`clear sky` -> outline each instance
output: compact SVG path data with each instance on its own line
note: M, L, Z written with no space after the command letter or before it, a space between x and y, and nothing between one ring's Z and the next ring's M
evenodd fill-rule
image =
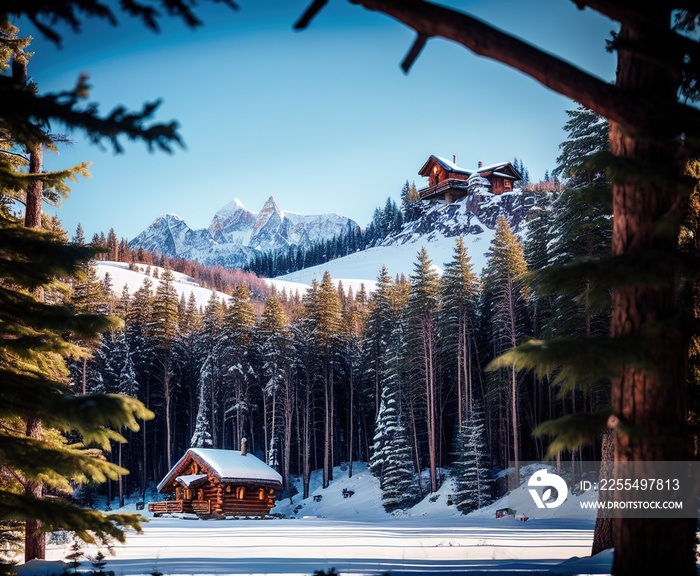
M87 145L80 134L72 134L73 144L45 157L47 170L90 160L92 178L80 180L57 213L71 236L80 222L88 236L114 228L119 237L133 238L163 212L179 214L193 229L206 227L217 210L236 197L255 213L272 194L283 210L307 213L338 212L365 226L388 195L396 199L405 180L425 184L417 172L431 154L453 158L464 168L521 158L535 181L555 166L567 111L576 105L501 63L475 56L462 47L439 39L431 40L407 76L398 67L413 39L413 32L391 19L341 0L332 0L303 33L291 28L310 0L238 0L240 11L202 4L198 12L205 26L192 31L173 18L162 19L163 31L158 35L122 15L118 27L90 21L79 35L66 30L62 50L48 43L25 22L16 23L35 37L30 72L42 92L72 88L80 72L90 74L91 98L104 114L120 103L137 110L145 101L164 99L156 118L161 121L178 120L186 147L171 154L149 153L143 143L127 143L124 155ZM580 11L568 0L474 0L449 3L610 81L614 76L615 58L604 50L614 24L590 10Z

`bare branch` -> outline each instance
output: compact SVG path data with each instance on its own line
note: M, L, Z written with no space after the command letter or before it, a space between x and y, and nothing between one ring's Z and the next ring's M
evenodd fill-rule
M310 6L306 10L302 15L299 20L295 23L293 28L296 30L302 30L306 28L314 17L318 14L323 7L327 4L327 0L314 0Z
M429 37L419 34L413 44L410 50L406 56L401 64L401 67L405 73L408 73L413 64L426 44Z

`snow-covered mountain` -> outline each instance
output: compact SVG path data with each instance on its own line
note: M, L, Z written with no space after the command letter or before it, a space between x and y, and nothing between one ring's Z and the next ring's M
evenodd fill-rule
M166 214L159 217L145 230L129 242L130 249L140 248L174 257L179 257L197 261L207 265L220 265L233 268L243 266L258 252L286 248L290 246L308 246L314 241L328 240L349 230L354 230L359 227L352 219L336 214L308 215L282 211L271 195L258 214L249 211L237 198L216 212L207 229L193 230L178 215Z
M418 253L422 247L426 248L435 268L441 271L452 258L457 237L463 237L476 272L480 273L486 262L486 253L492 240L498 217L503 216L508 220L512 230L524 239L527 231L527 217L534 200L532 194L516 189L512 192L494 195L485 187L473 194L451 203L436 202L426 207L419 219L404 224L400 232L387 238L374 247L319 265L278 277L276 279L309 284L315 279L319 281L327 269L333 278L376 280L382 266L386 266L391 275L404 274L408 276L413 272Z

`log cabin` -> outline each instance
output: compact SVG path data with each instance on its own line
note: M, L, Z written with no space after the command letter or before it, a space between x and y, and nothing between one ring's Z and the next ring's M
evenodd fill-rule
M499 195L513 190L516 181L523 178L510 162L504 162L483 166L480 161L477 168L473 170L464 169L456 165L454 156L452 162L439 156L431 155L419 171L419 175L428 178L428 186L418 191L422 200L442 200L447 204L468 194L469 179L475 176L480 176L483 183L487 183L491 193Z
M247 453L245 438L240 451L215 449L190 448L157 486L159 493L174 493L175 499L149 503L148 510L156 516L171 512L193 513L204 518L221 518L229 516L267 516L275 503L275 490L282 490L282 478L280 474L252 454Z

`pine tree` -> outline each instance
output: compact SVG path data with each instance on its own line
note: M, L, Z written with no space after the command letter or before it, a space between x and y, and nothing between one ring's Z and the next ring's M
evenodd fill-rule
M322 360L324 391L324 429L323 488L327 487L332 479L333 457L332 453L335 433L335 420L334 416L335 404L335 354L338 348L338 338L342 329L342 310L337 291L333 285L330 273L326 271L323 276L322 281L314 292L312 288L308 305L309 315L312 320L315 345Z
M410 186L407 179L401 191L401 210L404 222L410 222L416 220L420 214L420 196L413 181Z
M225 417L230 416L234 424L233 441L234 446L239 446L241 440L246 434L251 407L250 391L252 371L251 356L254 328L256 319L248 288L243 284L239 284L235 287L226 309L221 330L221 336L216 343L215 350L221 370L222 381L220 406L213 410L212 415L216 426L220 426L221 436L218 440L218 446L224 447Z
M402 365L406 354L403 322L398 322L392 331L386 357L385 377L383 381L380 406L376 421L374 441L370 464L371 471L380 478L383 506L387 512L410 507L420 498L411 447L405 423L406 417L404 413L406 372Z
M364 336L363 355L363 361L365 380L370 386L369 394L373 394L374 400L373 405L375 418L379 409L386 351L395 316L392 304L392 297L391 293L393 282L385 266L382 266L372 297L370 309Z
M446 365L455 367L456 374L451 374L452 379L456 377L458 425L461 429L463 416L472 405L474 371L472 350L478 300L479 282L462 238L458 236L452 260L446 264L441 281L442 305L440 323L445 354L450 356Z
M79 245L83 245L85 244L85 240L84 231L82 225L79 223L77 226L75 234L71 240L74 243Z
M452 495L457 508L463 515L488 505L491 501L490 457L486 440L483 416L479 402L473 402L463 427L459 430L455 437L453 474L455 490Z
M215 421L215 408L219 400L222 381L222 373L218 354L216 350L216 344L222 332L224 309L215 292L212 292L205 308L202 320L201 345L205 352L205 357L200 370L198 382L198 407L194 432L190 443L192 447L219 447L218 436L218 428Z
M412 379L416 386L423 388L425 407L425 420L427 433L430 476L430 491L435 492L438 488L437 470L438 466L439 402L440 393L438 319L440 300L440 285L438 273L434 270L426 249L424 247L419 251L413 274L410 279L410 293L408 307L408 346L413 350L411 366Z
M172 397L172 357L174 344L178 334L178 298L176 290L173 285L174 279L171 270L165 270L156 289L149 326L149 334L157 350L156 358L161 367L161 379L164 402L164 413L166 429L166 460L168 471L171 467L173 447L172 440L172 411L171 407Z
M291 334L289 330L289 321L276 295L274 293L266 302L258 328L260 355L263 361L262 372L264 412L266 423L265 430L268 464L282 470L285 489L291 500L290 484L292 435L292 429L296 404L296 392L291 375L292 366L291 351ZM272 400L268 418L268 398Z
M124 470L83 450L83 446L92 443L108 450L110 440L124 440L120 434L104 425L108 420L117 427L126 426L137 431L136 418L151 417L140 402L129 398L96 394L75 397L69 392L65 359L71 356L83 356L85 350L66 339L66 335L86 337L115 326L114 320L100 315L88 314L77 315L65 306L37 299L34 295L39 287L53 294L57 277L71 274L94 253L92 249L56 241L54 236L25 228L3 215L0 219L0 243L5 260L1 267L3 304L0 308L0 324L5 335L0 351L0 370L3 374L3 387L0 417L5 425L0 430L0 441L3 465L19 483L26 484L41 479L46 486L70 492L72 482L104 481L108 478L116 479ZM75 531L81 539L91 542L124 537L118 524L138 526L138 518L130 515L107 516L94 510L84 510L62 499L39 499L31 493L23 494L14 487L0 489L0 519L17 518L38 520L46 530L61 527ZM25 436L19 423L34 420L41 422L42 437ZM77 431L82 437L82 443L68 445L50 430Z
M517 346L524 336L524 305L527 293L522 277L527 271L527 266L522 245L517 237L511 230L507 220L502 216L497 222L495 234L488 251L486 267L483 271L483 300L490 324L490 333L492 348L497 355ZM510 401L509 412L511 427L515 479L519 479L520 448L519 411L519 389L518 372L515 367L511 367L507 374ZM505 388L505 379L501 385Z

